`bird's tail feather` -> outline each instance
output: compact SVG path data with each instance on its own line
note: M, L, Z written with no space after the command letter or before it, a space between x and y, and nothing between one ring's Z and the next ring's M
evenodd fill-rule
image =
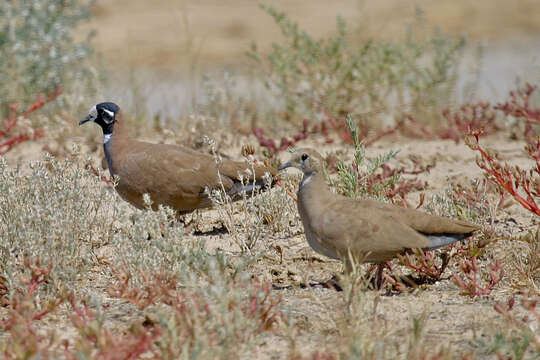
M229 193L230 196L233 197L245 194L247 195L251 194L254 190L257 191L264 188L266 183L262 180L258 180L254 183L250 183L243 185L240 183L235 183L232 190Z
M444 247L453 243L464 239L470 236L470 232L465 234L452 234L430 235L426 235L429 239L430 243L429 247L428 247L423 250L432 250Z

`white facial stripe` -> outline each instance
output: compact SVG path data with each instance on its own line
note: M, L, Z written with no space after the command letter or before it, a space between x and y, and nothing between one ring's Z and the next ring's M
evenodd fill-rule
M114 117L114 113L113 112L106 109L103 109L104 113L105 112L112 118Z
M108 143L111 139L112 138L112 134L104 134L103 141L104 144Z
M97 115L97 111L96 106L93 106L89 112L89 116L91 121L95 121L95 118L96 120L98 113Z
M102 117L103 121L107 124L111 124L114 120L114 112L108 110L104 108L102 109L105 114L107 114L105 117L105 115Z

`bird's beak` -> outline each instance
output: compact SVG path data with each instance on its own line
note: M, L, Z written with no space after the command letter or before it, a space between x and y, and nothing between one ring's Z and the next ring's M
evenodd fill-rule
M292 162L290 161L287 162L281 165L278 169L278 171L280 171L293 166Z
M85 118L79 121L79 126L89 121L92 121L92 119L91 115L87 115Z

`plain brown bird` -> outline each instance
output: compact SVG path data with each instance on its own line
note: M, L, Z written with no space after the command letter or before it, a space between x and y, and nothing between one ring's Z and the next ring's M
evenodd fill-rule
M349 270L351 268L350 259L351 255L356 261L371 262L381 264L410 249L417 248L431 250L443 247L468 237L480 227L471 223L428 214L413 209L409 209L369 199L353 199L332 193L328 187L322 173L324 159L316 151L309 149L297 149L290 160L281 166L279 171L292 166L303 171L303 177L298 192L298 209L309 245L316 251L331 258L344 260ZM380 264L377 276L377 286L382 283L382 265Z
M212 203L204 188L217 189L221 188L216 162L213 156L201 153L177 145L155 144L139 141L129 138L125 130L120 109L115 103L105 102L94 106L86 117L80 121L79 125L92 121L99 125L103 131L104 152L111 176L118 176L117 192L125 200L138 208L144 208L143 194L149 194L154 210L159 204L169 206L180 214L188 213L201 208L211 207ZM255 185L246 173L246 169L252 169L248 163L223 159L219 167L222 182L226 192L233 200L238 199L240 194L252 192L253 186L264 187L263 175L269 172L272 178L278 173L273 167L255 166ZM244 175L244 186L240 180L240 174Z

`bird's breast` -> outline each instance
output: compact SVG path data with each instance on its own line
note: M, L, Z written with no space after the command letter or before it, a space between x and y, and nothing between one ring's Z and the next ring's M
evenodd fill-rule
M300 216L304 229L306 239L311 248L315 251L330 258L337 259L341 258L336 252L325 245L325 239L321 238L313 228L312 222L317 221L321 214L316 214L311 211L311 213L308 209L312 210L318 208L312 206L309 204L314 198L307 196L304 191L300 191L298 198L298 208Z

